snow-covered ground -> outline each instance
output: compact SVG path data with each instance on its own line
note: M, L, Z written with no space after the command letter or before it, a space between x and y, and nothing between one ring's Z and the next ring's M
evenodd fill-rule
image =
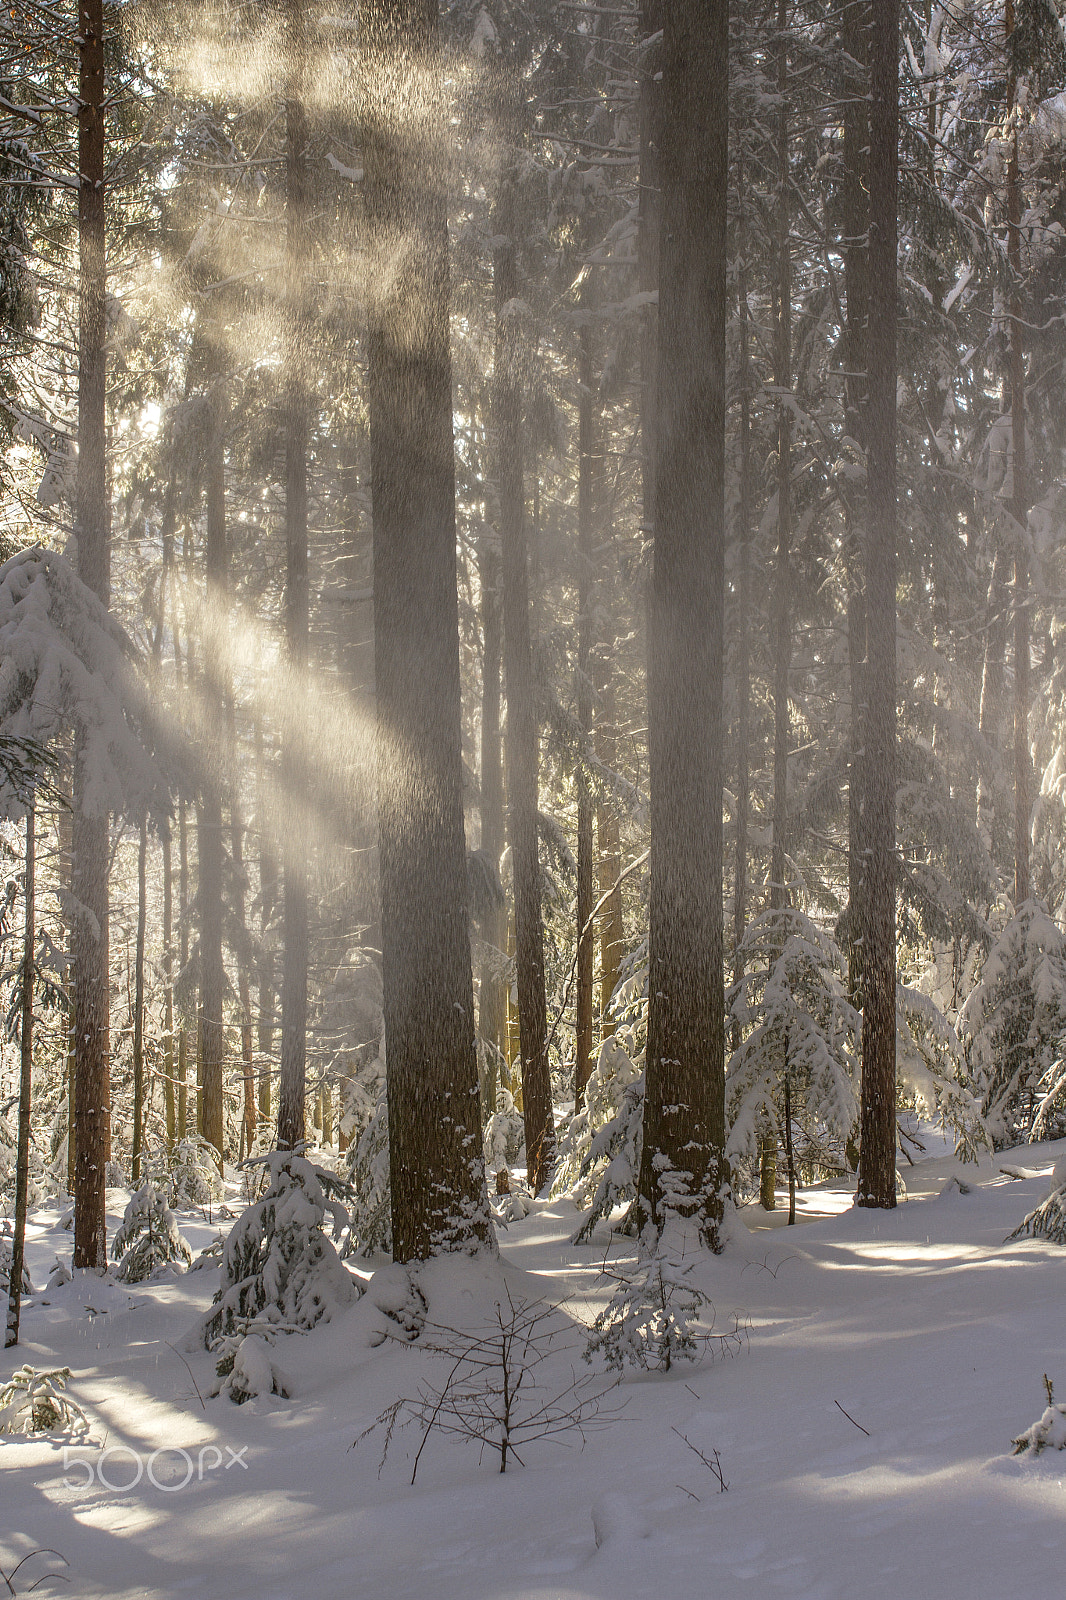
M1066 1451L1012 1458L1010 1442L1042 1413L1046 1372L1066 1398L1066 1252L1041 1241L1002 1242L1043 1194L1060 1145L1032 1147L964 1169L944 1155L905 1170L909 1196L892 1214L854 1210L844 1192L824 1188L801 1194L801 1224L789 1231L750 1208L730 1252L697 1268L724 1331L738 1312L749 1332L739 1355L626 1379L605 1401L618 1417L587 1436L537 1442L502 1476L496 1458L454 1438L431 1438L410 1483L418 1431L397 1432L382 1467L383 1429L353 1443L386 1406L442 1373L443 1362L382 1336L399 1271L388 1267L368 1294L330 1326L279 1342L277 1356L293 1398L209 1399L213 1358L181 1353L181 1339L210 1300L218 1274L204 1270L131 1289L87 1276L36 1297L24 1308L22 1344L0 1360L2 1377L22 1363L72 1368L70 1391L92 1421L89 1440L0 1438L0 1570L40 1547L62 1555L35 1554L13 1580L17 1594L51 1571L68 1577L35 1592L124 1598L205 1595L223 1600L626 1600L787 1596L791 1600L1004 1600L1016 1594L1061 1595L1066 1581ZM569 1246L576 1217L569 1203L541 1203L501 1235L501 1264L433 1262L420 1278L433 1320L471 1330L487 1323L498 1300L565 1301L551 1355L535 1372L545 1399L586 1376L583 1329L607 1298L600 1248ZM69 1241L54 1212L33 1220L27 1258L36 1287ZM182 1214L181 1228L196 1249L218 1231L199 1214ZM695 1452L720 1462L727 1493ZM1033 1176L1010 1178L999 1169L1012 1161Z

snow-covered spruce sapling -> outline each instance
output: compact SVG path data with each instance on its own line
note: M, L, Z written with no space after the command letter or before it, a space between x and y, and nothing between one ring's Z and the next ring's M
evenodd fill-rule
M431 1434L457 1437L496 1457L502 1474L512 1460L524 1465L522 1451L532 1442L576 1435L583 1443L587 1430L617 1420L618 1408L604 1410L605 1398L616 1385L570 1374L570 1380L557 1387L537 1375L552 1353L565 1326L556 1306L513 1297L507 1289L503 1299L495 1304L493 1321L484 1329L472 1332L428 1321L414 1351L444 1358L449 1368L443 1383L420 1382L416 1396L400 1398L389 1407L355 1440L356 1444L380 1427L384 1430L383 1466L396 1429L415 1424L421 1431L410 1480L414 1484L423 1451Z
M336 1178L294 1151L273 1151L251 1160L269 1175L265 1191L236 1219L222 1254L220 1286L213 1303L186 1342L215 1351L220 1387L238 1402L263 1391L286 1394L285 1380L267 1352L280 1334L306 1332L355 1303L360 1291L322 1228L328 1212L336 1238L349 1220L339 1197L343 1187Z
M155 1175L157 1183L164 1189L169 1205L176 1209L207 1209L222 1198L224 1192L219 1169L219 1156L213 1145L201 1136L193 1135L179 1141L165 1164L165 1171Z
M576 1206L590 1208L572 1242L587 1243L595 1226L617 1206L633 1200L641 1152L645 1076L616 1035L604 1041L587 1084L585 1106L559 1135L557 1169L551 1195L570 1194Z
M116 1274L119 1280L128 1283L142 1283L173 1263L190 1264L192 1257L188 1244L182 1235L162 1189L149 1180L133 1194L125 1210L123 1220L113 1239L112 1256L119 1263Z
M0 1297L6 1297L9 1291L13 1241L10 1221L5 1221L0 1226ZM33 1294L32 1286L27 1267L23 1264L21 1276L21 1293L25 1295Z
M391 1186L389 1164L389 1137L387 1096L382 1082L376 1107L368 1123L349 1150L350 1183L354 1196L351 1206L350 1232L344 1255L355 1253L370 1254L377 1252L391 1254L392 1244L391 1221Z
M627 1365L667 1373L679 1360L697 1365L710 1352L734 1354L740 1351L746 1334L735 1314L729 1331L715 1332L716 1311L708 1295L693 1281L692 1273L699 1257L678 1221L669 1222L658 1240L644 1239L634 1265L625 1269L603 1267L603 1274L616 1285L609 1303L597 1317L589 1333L584 1359L591 1361L599 1354L610 1368L620 1371Z
M1044 1382L1048 1404L1040 1418L1023 1433L1013 1440L1012 1454L1017 1455L1029 1452L1038 1456L1046 1449L1066 1450L1066 1404L1054 1402L1052 1382L1045 1373Z
M70 1377L70 1368L37 1369L27 1363L15 1371L9 1380L0 1385L0 1433L19 1434L67 1432L84 1433L89 1429L88 1420L79 1405L63 1392Z
M981 968L979 978L960 1012L958 1025L973 1085L996 1150L1031 1139L1057 1138L1066 1130L1066 1065L1062 1062L1061 1043L1066 1031L1066 934L1042 903L1032 899L1024 902L995 939Z
M1009 1236L1007 1241L1022 1237L1044 1238L1059 1245L1066 1245L1066 1157L1055 1165L1048 1194L1023 1220Z

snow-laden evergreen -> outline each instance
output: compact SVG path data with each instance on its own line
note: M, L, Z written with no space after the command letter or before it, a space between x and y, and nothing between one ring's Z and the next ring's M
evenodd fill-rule
M1058 1163L1053 1172L1049 1189L1043 1200L1028 1213L1010 1235L1011 1239L1022 1237L1043 1238L1060 1245L1066 1245L1066 1159Z
M731 1162L755 1163L762 1127L781 1128L783 1114L782 1089L786 1074L789 1078L792 1116L810 1146L823 1151L835 1143L837 1170L847 1169L843 1151L859 1117L857 1058L861 1019L847 998L843 957L833 937L800 910L789 907L764 913L750 921L742 944L745 983L731 994L731 1015L744 1034L727 1067L728 1152Z
M168 1205L166 1193L152 1181L147 1181L134 1192L126 1208L122 1223L112 1240L112 1256L117 1263L116 1278L127 1283L143 1282L175 1266L188 1266L192 1258L191 1252Z
M222 1255L221 1280L212 1305L188 1337L187 1345L208 1347L218 1355L218 1376L232 1397L239 1400L260 1392L286 1393L284 1382L269 1350L279 1335L308 1331L353 1305L361 1292L323 1228L328 1214L337 1239L348 1225L348 1215L339 1197L342 1188L335 1177L297 1152L275 1150L246 1163L253 1170L261 1170L267 1182L263 1193L240 1214L231 1230Z
M72 724L79 729L85 785L81 804L89 816L165 807L166 786L144 740L157 747L165 738L148 684L135 665L135 650L116 620L78 576L66 556L35 546L9 558L0 568L0 733L46 745L66 736Z
M1062 1136L1066 1123L1066 933L1041 902L1032 899L1021 905L996 937L982 965L977 982L960 1011L959 1027L972 1084L995 1147L1000 1149L1026 1138L1042 1139Z
M88 1421L80 1405L64 1392L71 1375L70 1367L38 1370L28 1363L16 1370L6 1382L0 1382L0 1434L68 1433L77 1435L88 1431Z
M618 1034L604 1040L586 1086L584 1107L561 1132L558 1139L558 1159L552 1195L571 1194L577 1207L589 1210L573 1242L587 1242L597 1222L609 1216L615 1207L634 1199L640 1163L644 1099L644 1071L629 1055Z

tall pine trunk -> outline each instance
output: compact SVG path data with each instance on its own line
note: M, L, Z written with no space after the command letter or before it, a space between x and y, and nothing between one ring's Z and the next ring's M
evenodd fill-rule
M651 817L648 1041L643 1145L635 1221L660 1229L672 1213L692 1215L707 1246L721 1248L720 1226L729 1194L724 1098L725 1032L723 972L722 700L725 522L724 495L726 232L728 157L727 95L723 77L728 56L728 4L718 0L674 0L664 11L660 164L662 211L658 331L657 442L654 505L654 573L650 604L648 705Z
M499 556L488 535L482 538L478 553L482 627L482 709L480 759L481 785L481 848L498 871L504 843L503 772L501 732L501 686L502 630ZM485 1061L482 1110L486 1118L494 1113L498 1064L505 1040L506 1014L506 985L499 972L506 944L506 908L503 903L486 911L482 925L482 939L488 949L482 963L479 984L479 1029Z
M134 1095L131 1164L131 1181L136 1188L141 1178L146 1093L144 1051L144 979L147 897L147 819L142 819L139 832L137 880L138 898L134 974L133 1083Z
M842 43L846 58L843 119L842 244L845 268L846 324L844 334L845 374L845 432L858 448L864 448L867 389L867 325L869 305L867 166L869 141L868 58L870 11L869 0L845 0L842 18ZM862 523L866 508L865 498L852 488L845 499L845 537L846 621L850 698L848 761L848 903L846 930L849 998L861 1007L862 985L862 892L864 861L862 840L866 611L863 588Z
M879 0L873 11L871 43L870 193L867 474L868 478L866 750L865 845L861 1124L857 1203L861 1206L895 1206L896 1094L896 850L895 827L896 745L896 275L897 249L899 0Z
M547 1043L547 1026L538 835L538 730L532 671L529 586L523 479L520 305L515 236L514 173L510 167L502 174L495 216L493 266L496 320L493 407L497 438L496 476L499 502L502 564L504 665L507 705L507 795L514 892L516 960L523 1110L529 1186L537 1194L549 1180L554 1152L554 1125ZM513 99L518 90L512 74L507 74L508 132L514 137Z
M789 732L789 675L791 660L790 575L791 521L791 414L789 402L791 383L791 275L788 74L788 51L784 35L787 17L785 0L778 0L776 41L778 106L776 141L777 170L776 261L775 295L777 314L775 327L774 376L779 396L777 426L777 557L773 611L774 699L774 737L771 906L778 910L788 903L786 875L787 791Z
M74 1267L106 1268L105 1184L110 1128L109 944L109 830L107 817L86 814L88 780L81 737L75 736L72 859L75 1044L75 1100ZM110 528L106 468L106 296L104 20L102 0L79 0L78 32L79 38L79 326L78 459L75 516L79 577L107 605L110 590Z
M285 809L283 834L284 960L282 979L281 1058L277 1139L280 1148L292 1148L305 1138L307 996L309 951L307 804L309 779L306 740L309 651L308 506L307 458L310 412L305 344L307 329L305 313L309 184L307 153L308 131L302 84L306 43L301 0L289 0L290 82L287 103L286 291L287 339L285 384L286 430L286 551L285 623L290 675L289 704L282 756Z
M29 1184L29 1160L32 1081L34 962L36 894L36 817L31 803L26 815L23 955L20 978L20 1066L14 1226L11 1249L5 1348L17 1345L19 1336Z
M367 386L371 438L383 1000L386 1038L393 1254L400 1262L492 1240L481 1147L462 799L459 660L447 240L447 138L436 4L415 7L406 0L372 0L363 11L364 146L368 276ZM424 88L415 101L405 91L412 78Z
M198 1058L201 1099L200 1131L221 1157L224 1144L223 1074L225 1061L223 931L223 798L225 730L225 644L228 580L225 490L224 405L216 394L207 457L207 514L203 667L206 730L205 743L205 772L197 826L198 891L200 918L201 1007Z
M1029 498L1026 447L1025 406L1025 365L1021 284L1021 228L1023 200L1019 161L1017 121L1013 123L1008 171L1008 259L1013 282L1010 306L1009 366L1012 454L1012 494L1009 507L1014 526L1014 759L1015 781L1015 906L1030 896L1030 866L1031 764L1028 729L1030 697L1030 627L1028 529ZM1015 116L1018 98L1017 66L1014 58L1016 21L1014 0L1006 0L1005 32L1008 55L1008 111Z
M593 370L587 286L581 294L583 319L579 331L579 374L578 599L578 650L576 680L576 708L582 743L575 776L577 794L576 1025L574 1084L575 1111L581 1111L592 1063L593 1031L594 932L592 921L594 902L593 809L587 771L593 716L591 672L592 637L594 481L593 398Z

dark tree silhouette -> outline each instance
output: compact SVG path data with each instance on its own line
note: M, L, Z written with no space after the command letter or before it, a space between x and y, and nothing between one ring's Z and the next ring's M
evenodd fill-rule
M661 221L654 511L654 572L649 603L649 744L652 830L647 1067L643 1149L635 1221L659 1228L671 1209L694 1214L706 1243L717 1250L730 1180L725 1158L724 1077L722 737L726 259L728 4L723 0L676 0L663 10L660 152Z
M382 968L387 1066L393 1252L401 1262L492 1238L481 1149L461 785L459 665L446 207L446 118L436 90L441 78L436 0L376 0L363 10L366 224L371 286L367 339L374 544L374 607L377 702ZM415 80L422 86L417 98L407 92Z

